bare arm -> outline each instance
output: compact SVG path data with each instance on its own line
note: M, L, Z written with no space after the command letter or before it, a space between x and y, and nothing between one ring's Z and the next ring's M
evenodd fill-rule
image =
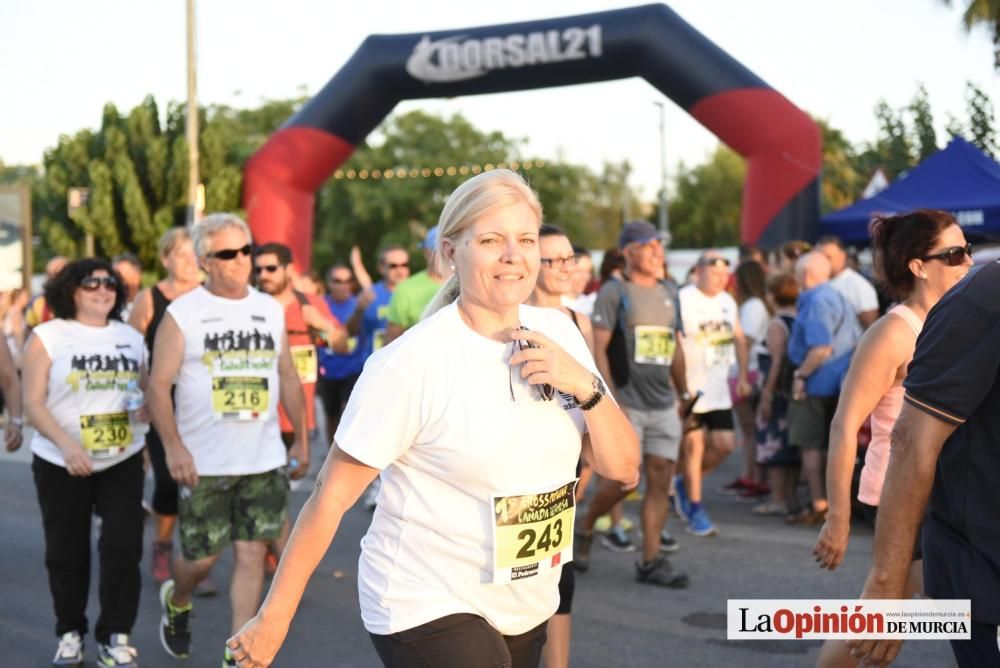
M851 506L851 485L857 451L857 435L866 418L893 385L900 367L906 363L914 344L913 336L906 324L898 318L892 317L867 331L861 340L850 365L831 426L826 478L829 503L829 510L826 523L820 533L814 552L823 567L835 569L843 560L850 528Z
M290 477L297 479L301 478L308 472L309 462L309 455L308 426L304 394L300 379L291 358L288 343L287 334L282 333L282 349L278 359L278 371L280 382L280 402L295 430L295 443L289 452L289 457L298 460L298 466L290 472Z
M181 440L177 427L175 414L171 396L172 385L183 361L185 343L183 334L173 317L168 311L158 326L147 390L148 404L151 418L164 446L168 466L171 475L179 484L194 488L198 480L193 458Z
M595 354L594 329L590 318L585 315L580 313L576 313L577 322L579 326L582 335L593 357Z
M405 328L393 322L388 322L387 325L385 335L385 344L387 345L400 336L405 332Z
M9 349L5 342L0 341L0 391L6 403L11 418L4 430L6 451L13 452L19 448L23 440L22 435L23 424L21 387L14 361Z
M877 308L872 310L864 311L857 314L858 319L862 329L866 329L874 323L878 318L879 314Z
M153 307L152 292L150 288L146 288L139 293L134 301L134 305L129 318L128 324L141 333L145 335L153 316Z
M364 289L369 289L374 284L363 263L360 250L358 246L354 246L351 250L350 255L350 262L351 266L359 285Z
M88 476L92 471L92 463L82 444L60 427L58 423L47 407L48 380L52 362L44 346L36 336L32 336L27 343L23 358L24 378L23 392L25 414L36 430L59 448L66 464L67 471L74 476Z
M779 322L771 321L767 331L766 345L772 361L763 386L759 408L761 418L765 421L769 421L771 416L771 410L781 368L781 363L787 350L788 332Z
M309 580L335 536L343 516L379 472L375 469L367 466L339 449L335 444L320 473L313 491L298 516L269 591L256 617L250 620L228 643L237 660L267 666L271 664L283 642Z
M594 345L594 359L598 370L606 382L609 391L613 396L617 397L617 388L614 383L607 351L613 332L603 327L593 327Z

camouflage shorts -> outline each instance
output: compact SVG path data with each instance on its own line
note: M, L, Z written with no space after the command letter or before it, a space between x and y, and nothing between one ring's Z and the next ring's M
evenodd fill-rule
M287 514L288 490L287 470L283 467L265 473L239 476L200 476L196 488L181 488L178 507L178 523L183 556L189 560L196 560L219 554L232 540L249 541L265 541L277 538Z

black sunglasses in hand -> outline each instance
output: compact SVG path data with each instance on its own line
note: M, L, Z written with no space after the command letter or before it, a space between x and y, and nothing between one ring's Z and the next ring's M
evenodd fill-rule
M549 401L554 397L555 390L550 384L543 384L534 386L542 400ZM512 355L519 350L534 348L540 347L528 341L516 339L512 341ZM509 375L508 377L511 400L516 401L513 388L513 383L512 379L513 373L513 366L509 364ZM515 331L529 331L527 327L517 327Z
M958 266L964 263L966 256L972 257L972 244L968 243L964 246L957 246L948 248L940 252L919 258L924 261L933 260L942 260L949 266Z

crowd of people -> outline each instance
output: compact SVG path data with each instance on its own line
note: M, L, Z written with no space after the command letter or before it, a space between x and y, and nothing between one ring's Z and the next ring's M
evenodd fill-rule
M7 404L6 449L20 448L25 421L36 430L31 446L58 643L53 665L78 665L84 659L93 516L99 518L99 614L94 629L99 666L137 666L139 656L128 640L138 615L144 530L143 489L147 468L153 479L149 573L160 585L160 638L167 654L180 659L190 656L196 595L215 593L211 573L221 554L232 546L231 639L216 639L224 666L268 666L277 654L310 576L336 534L342 517L357 501L374 515L362 544L358 578L362 620L384 665L568 666L575 574L589 573L595 536L610 550L636 553L635 582L667 588L698 586L675 562L683 543L666 528L672 513L695 540L718 535L706 479L739 447L740 475L715 491L749 502L749 512L819 529L814 559L831 571L843 561L855 512L879 526L874 568L903 580L871 578L867 590L942 593L955 580L922 578L918 515L911 507L881 509L891 483L890 436L905 402L953 426L973 417L981 405L936 397L942 379L908 371L922 356L917 340L932 309L965 276L973 262L961 229L948 213L924 210L875 220L871 230L876 286L852 265L848 250L836 237L786 244L771 255L747 248L734 268L719 250L704 250L682 286L669 274L666 239L648 221L627 222L596 276L590 254L544 218L538 197L514 171L496 170L469 179L454 192L422 244L426 269L411 275L408 248L390 243L378 249L374 282L358 249L320 276L300 272L287 245L255 242L246 223L233 214L212 214L187 229L171 229L159 243L162 279L142 289L143 268L135 256L49 261L44 294L6 293L0 306L7 346L0 347L0 390ZM886 656L898 646L827 642L819 665L852 667L863 656ZM312 494L294 522L289 512L289 490L324 455ZM938 534L965 516L945 499ZM883 545L883 535L908 540L910 560ZM624 501L642 498L637 524L623 513ZM889 513L900 526L882 530Z

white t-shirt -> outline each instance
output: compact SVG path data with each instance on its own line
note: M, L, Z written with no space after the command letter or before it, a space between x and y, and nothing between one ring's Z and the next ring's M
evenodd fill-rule
M737 306L731 295L723 291L711 297L706 295L692 283L679 290L684 336L683 345L688 389L692 394L700 390L704 393L695 406L694 411L700 413L730 409L732 405L728 384L729 368L736 363L734 331L738 316Z
M513 346L485 338L466 326L454 303L413 327L391 345L375 352L368 360L347 405L334 438L338 448L381 472L381 489L372 523L360 546L359 595L364 625L369 632L384 635L406 630L450 614L467 613L481 616L504 635L522 634L544 622L558 608L561 565L572 557L566 552L553 567L508 584L494 584L494 497L550 491L574 480L585 424L580 409L564 410L561 396L546 402L507 364ZM520 306L520 322L554 340L594 374L598 372L583 338L567 316L555 309ZM572 526L563 526L563 541L571 536Z
M748 371L757 371L759 355L768 353L766 345L766 337L770 316L763 301L756 297L752 297L739 306L739 321L745 336L754 340L749 350ZM738 376L738 365L732 365L730 375L734 377Z
M144 444L145 429L131 424L125 408L125 393L130 381L139 382L141 368L145 366L145 345L141 334L131 327L115 319L103 327L88 326L75 320L54 319L38 325L33 331L52 361L48 378L46 406L61 429L81 443L90 454L95 472L104 470L139 452ZM37 431L31 443L31 452L49 463L65 467L65 461L59 446Z
M589 294L582 294L575 298L571 298L565 295L561 297L561 301L562 305L580 314L586 315L588 318L592 316L597 296L597 292Z
M876 290L866 278L850 267L846 267L840 274L830 280L830 285L846 299L856 314L868 311L878 310L879 306Z
M167 310L184 335L184 355L176 382L176 419L181 440L193 456L198 475L249 475L273 470L287 464L287 455L280 436L277 407L280 399L278 363L285 328L284 309L274 298L251 288L243 299L230 299L216 296L202 286L172 301Z

